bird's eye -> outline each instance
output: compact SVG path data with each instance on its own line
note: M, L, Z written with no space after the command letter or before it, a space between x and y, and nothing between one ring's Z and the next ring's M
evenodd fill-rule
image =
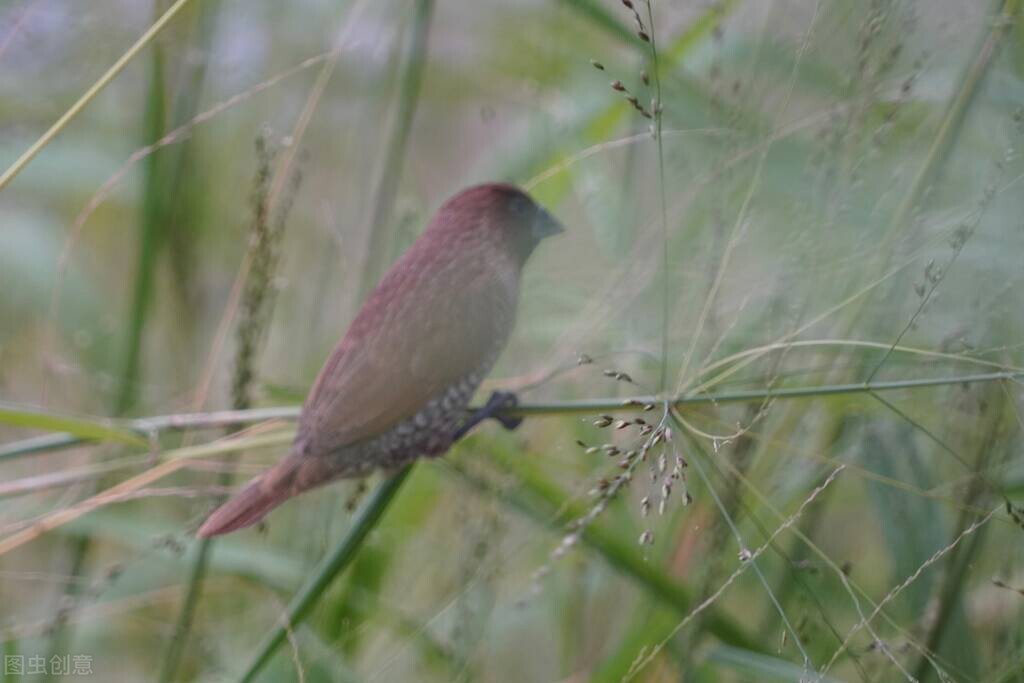
M510 208L513 216L517 218L530 218L534 214L535 208L533 204L527 197L517 196L510 203Z

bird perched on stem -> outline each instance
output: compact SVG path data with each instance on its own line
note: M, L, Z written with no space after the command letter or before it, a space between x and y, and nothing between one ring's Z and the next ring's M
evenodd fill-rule
M211 514L198 531L200 538L222 534L257 523L272 509L293 496L336 479L363 476L378 468L393 470L421 456L440 456L477 421L495 416L509 429L519 422L499 414L516 401L513 395L496 393L477 414L468 415L468 402L503 350L513 329L522 267L542 238L562 232L561 224L522 191L513 185L492 183L466 188L443 204L426 229L376 286L321 370L304 404L296 436L288 454Z

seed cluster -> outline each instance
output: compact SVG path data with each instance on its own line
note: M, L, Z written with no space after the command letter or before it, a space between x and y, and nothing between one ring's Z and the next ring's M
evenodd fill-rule
M650 43L651 39L646 27L641 16L635 6L635 3L631 0L621 0L622 3L632 14L636 24L636 28L638 37L645 42ZM650 0L644 0L648 2Z
M671 429L664 425L667 413L658 424L652 424L642 417L625 419L602 413L591 422L596 428L636 434L631 446L622 446L611 443L589 445L581 440L577 442L587 455L598 454L617 459L616 465L622 472L612 478L600 478L590 493L598 499L588 514L574 523L573 529L582 528L603 511L614 497L633 480L638 466L642 463L648 463L653 491L642 497L640 504L640 514L646 518L656 504L659 516L664 514L671 499L674 488L680 482L683 486L682 502L685 506L692 502L692 498L686 488L685 471L688 463L675 448ZM641 535L639 543L646 546L653 543L653 532L648 528ZM648 403L642 404L644 410L653 410L658 404Z
M617 93L621 94L632 107L643 117L652 120L661 112L661 106L656 97L651 97L649 106L642 103L639 96L633 92L620 80L616 79L610 83L610 87ZM635 4L632 0L621 0L622 4L630 11L636 26L636 35L643 41L653 46L651 34ZM641 69L638 76L644 88L650 88L650 76L646 70ZM593 59L589 61L595 69L603 72L608 71L602 62Z
M640 504L640 515L646 518L655 506L659 515L664 515L676 486L682 485L682 504L687 505L693 501L686 487L685 471L688 465L674 444L672 430L666 426L668 414L663 404L629 399L623 405L649 412L660 406L664 408L661 418L656 424L643 417L620 418L610 414L599 414L590 422L595 428L610 431L616 436L615 442L592 445L580 440L576 441L586 455L600 455L616 459L616 465L621 472L614 476L599 479L589 493L598 499L589 512L570 526L569 542L562 542L566 549L575 542L574 535L602 512L616 495L633 480L639 466L646 462L650 473L651 491L642 497ZM612 369L603 371L604 376L632 383L632 379L627 373ZM653 532L647 528L638 540L643 546L653 543Z
M278 151L269 141L271 134L268 129L262 129L256 139L257 169L250 198L253 213L249 245L249 272L241 302L237 332L237 346L231 388L233 408L244 409L251 406L251 387L255 374L256 358L269 322L275 277L279 260L279 247L293 202L302 178L301 169L297 169L292 173L289 184L276 211L272 217L271 196L272 167Z

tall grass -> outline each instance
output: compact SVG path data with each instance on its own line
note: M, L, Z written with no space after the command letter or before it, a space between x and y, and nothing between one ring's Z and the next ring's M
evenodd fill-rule
M101 25L33 19L31 4L0 9L0 100L12 110L12 143L0 145L0 211L7 226L0 261L0 322L0 602L0 635L8 656L86 654L102 680L168 680L1020 680L1024 657L1024 470L1020 451L1022 358L1020 190L1024 120L1015 96L1024 75L1018 1L930 4L907 1L683 4L630 0L471 4L406 3L301 4L284 13L267 3L218 8L217 31L206 7L158 3L146 18L127 13ZM274 512L264 528L200 545L191 530L234 481L259 470L286 449L306 386L369 286L446 195L483 177L523 183L571 229L540 250L528 266L516 336L489 384L519 391L524 426L512 433L482 425L444 457L370 483L364 500L354 482L309 493ZM269 262L258 254L250 208L251 142L267 124L286 134L272 172L265 162L257 217L292 213ZM60 82L38 78L37 35L85 56ZM288 183L302 157L303 193Z

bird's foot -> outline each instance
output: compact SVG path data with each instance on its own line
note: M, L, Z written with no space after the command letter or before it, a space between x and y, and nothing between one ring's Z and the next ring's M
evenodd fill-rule
M515 393L494 391L485 404L473 412L457 431L454 436L454 440L460 439L476 425L489 418L497 420L505 429L514 430L522 423L522 417L506 415L502 412L519 404Z
M519 427L523 420L521 416L514 416L503 414L503 411L518 406L518 398L515 393L509 392L495 391L491 395L482 410L487 412L486 416L495 419L507 430L513 430Z

